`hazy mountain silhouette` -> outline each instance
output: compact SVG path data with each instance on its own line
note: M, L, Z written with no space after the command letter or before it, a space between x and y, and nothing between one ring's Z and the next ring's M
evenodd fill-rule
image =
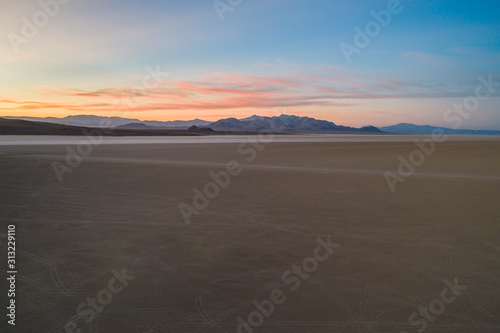
M209 128L192 129L164 128L153 129L143 124L131 124L135 126L141 125L146 127L137 128L129 127L117 127L109 131L104 131L96 127L84 127L50 123L46 122L39 122L16 119L10 119L0 118L0 135L50 135L81 136L88 135L93 132L95 135L112 136L173 136L222 134L226 133L217 133Z
M390 133L413 134L432 134L434 130L439 130L446 134L454 134L477 135L500 135L500 131L490 130L480 130L458 129L453 129L442 127L438 127L427 125L417 125L409 123L401 123L396 125L381 127L379 127L382 131Z
M139 124L138 123L160 128L183 127L187 128L194 125L199 126L207 125L211 122L197 119L186 121L142 121L137 119L133 119L118 117L108 117L89 115L79 115L75 116L69 116L62 118L48 117L44 118L28 117L3 117L7 119L18 119L22 120L42 122L74 126L99 127L116 127L126 125L133 123ZM108 125L102 125L105 120Z

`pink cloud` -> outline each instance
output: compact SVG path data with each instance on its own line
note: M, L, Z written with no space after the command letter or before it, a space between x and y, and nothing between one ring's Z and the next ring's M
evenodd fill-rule
M447 93L433 87L425 87L417 82L395 80L347 73L338 68L331 68L327 75L318 75L307 73L291 73L277 77L266 77L235 75L226 73L214 73L199 80L169 80L156 85L143 88L117 87L105 87L95 90L86 90L68 87L44 86L36 86L40 92L53 101L17 101L6 99L2 102L13 105L1 109L6 111L54 109L90 113L112 111L127 111L136 112L160 110L192 110L259 109L264 110L279 107L298 107L353 106L354 102L345 99L424 98L442 97ZM96 101L88 104L88 100ZM67 102L62 102L62 97Z

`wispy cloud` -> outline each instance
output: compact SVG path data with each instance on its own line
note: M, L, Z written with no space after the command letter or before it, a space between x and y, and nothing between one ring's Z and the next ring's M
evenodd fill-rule
M405 57L408 57L418 61L424 64L431 65L441 65L450 64L453 60L452 58L444 55L435 54L424 52L404 52L401 54Z
M479 47L454 47L446 49L448 52L453 54L470 55L479 54L484 52L484 49Z
M104 87L92 90L87 90L69 87L47 86L42 85L36 86L36 91L45 98L30 101L7 99L0 101L3 105L0 110L9 111L51 110L72 111L86 113L100 113L112 110L138 112L169 110L184 111L199 111L259 109L263 111L280 107L300 108L305 106L310 108L339 106L346 107L357 105L357 100L374 99L403 99L457 97L466 95L456 90L450 90L440 84L427 84L414 80L402 80L351 73L339 68L331 68L327 75L319 75L315 73L296 72L272 76L252 76L230 73L213 73L198 80L166 80L160 84L140 89L125 87ZM129 103L116 104L119 99Z

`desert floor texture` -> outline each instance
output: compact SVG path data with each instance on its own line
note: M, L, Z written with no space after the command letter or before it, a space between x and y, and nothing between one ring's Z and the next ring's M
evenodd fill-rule
M0 332L107 332L144 333L167 332L229 333L236 332L500 332L500 137L449 136L445 142L435 143L435 150L391 191L384 174L387 170L398 176L399 156L407 160L418 147L413 140L429 140L430 136L277 135L264 141L249 137L172 138L110 138L92 147L92 151L59 180L53 168L54 161L66 166L67 148L75 152L80 138L18 137L0 138L0 231L1 263L7 260L5 235L9 224L15 224L18 269L16 327L7 324L5 315L7 283L3 279ZM195 194L202 193L207 185L211 195L193 205ZM187 223L178 206L195 210ZM211 174L229 174L229 183L222 177L218 186Z

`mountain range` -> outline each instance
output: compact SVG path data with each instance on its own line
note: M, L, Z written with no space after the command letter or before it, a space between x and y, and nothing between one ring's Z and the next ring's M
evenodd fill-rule
M418 125L407 123L400 123L400 124L389 126L383 127L379 127L379 129L385 132L391 133L408 134L432 134L436 130L442 131L442 133L449 134L476 135L500 135L500 131L490 130L480 130L458 129L453 129L442 127L438 127L427 125Z
M254 115L248 118L241 119L231 118L223 119L207 125L215 130L259 131L294 132L328 132L357 133L381 133L381 131L373 126L369 126L358 128L336 125L335 123L324 120L318 120L313 118L282 114L281 116L267 117Z
M74 116L69 116L62 118L48 117L44 118L30 117L2 117L6 119L14 119L60 124L72 126L95 127L108 127L102 125L103 121L105 120L107 124L111 124L111 127L116 127L133 123L140 123L151 127L168 128L188 128L194 125L197 126L204 126L209 124L211 122L197 119L186 121L179 120L173 121L142 121L137 119L133 119L118 117L106 117L90 115L78 115Z
M201 128L210 128L216 131L227 131L252 132L266 130L280 132L311 132L334 133L373 133L424 134L431 134L436 128L447 134L484 135L500 135L500 131L490 130L453 129L426 125L418 125L406 123L382 127L367 126L359 128L338 125L332 122L313 118L281 114L283 115L270 117L255 115L243 119L231 118L221 119L214 122L199 119L168 121L143 121L136 119L117 117L107 117L88 115L69 116L62 118L48 117L44 118L28 117L3 117L7 119L14 119L72 126L87 127L105 127L101 124L109 124L113 127L120 129L138 130L187 129L193 126Z
M14 119L66 125L72 126L93 127L105 127L101 124L113 124L110 126L122 129L186 129L192 126L211 128L218 131L238 131L249 132L265 130L283 132L319 132L342 133L381 133L380 130L372 126L368 126L359 128L337 125L335 123L324 120L319 120L308 117L302 117L291 115L282 115L273 117L269 117L254 115L250 117L241 119L231 118L223 119L213 122L197 119L186 121L143 121L136 119L132 119L117 117L106 117L86 115L79 115L77 116L70 116L63 118L57 118L49 117L45 118L23 117L3 117L6 119Z
M94 127L75 126L45 122L31 121L16 119L8 119L0 117L0 135L49 135L72 136L94 135L98 136L102 135L109 136L194 136L218 134L227 134L215 132L209 128L200 128L194 125L187 129L169 128L161 128L156 130L133 128L121 128L117 127L110 131L105 130L101 131Z

